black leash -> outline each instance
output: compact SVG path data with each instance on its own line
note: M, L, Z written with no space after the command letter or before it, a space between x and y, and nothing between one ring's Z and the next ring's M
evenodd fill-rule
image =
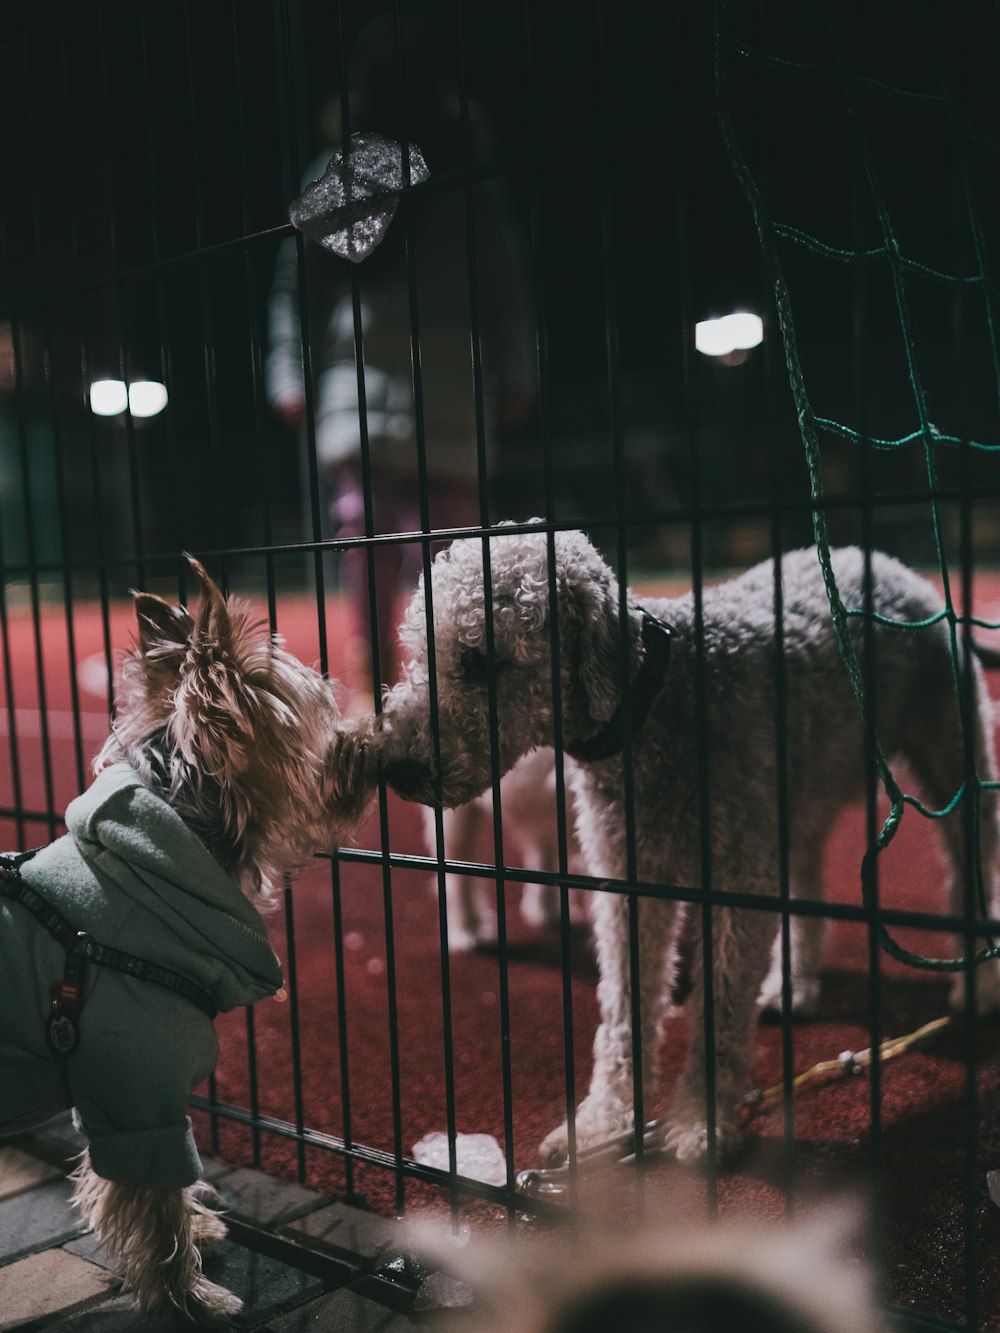
M214 1021L218 1011L208 992L189 978L142 958L99 943L85 932L78 930L40 894L20 878L20 867L35 855L36 850L20 853L0 853L0 896L22 904L67 953L63 978L51 984L52 1007L46 1029L47 1039L52 1050L60 1058L68 1057L79 1043L79 1012L82 1005L82 985L86 966L90 963L114 969L141 980L153 982L187 999Z

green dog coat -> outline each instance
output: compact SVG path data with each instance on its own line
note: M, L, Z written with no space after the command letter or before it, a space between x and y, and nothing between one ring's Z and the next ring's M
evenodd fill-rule
M51 987L63 979L67 953L24 904L0 897L0 972L4 980L0 1012L0 1136L19 1133L70 1106L89 1141L92 1168L102 1179L152 1187L179 1188L195 1182L202 1170L186 1109L190 1092L216 1068L218 1047L211 1018L187 997L157 983L104 966L86 965L82 982L78 1045L62 1060L50 1046L45 1033L52 1007ZM107 767L65 813L68 833L22 863L19 878L75 927L99 943L188 979L208 995L217 1010L226 1011L275 993L283 978L259 913L169 805L149 790L130 766L120 763Z

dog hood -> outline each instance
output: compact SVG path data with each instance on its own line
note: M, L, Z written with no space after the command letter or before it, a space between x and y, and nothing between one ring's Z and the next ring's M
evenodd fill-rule
M24 868L25 878L32 878L35 870L43 871L47 882L60 881L58 894L72 920L71 898L93 896L101 906L91 932L101 941L122 948L184 973L208 990L219 1010L224 1011L274 993L282 982L281 966L270 945L261 916L173 809L145 786L131 767L121 762L102 770L89 789L70 804L65 814L69 837L49 846ZM79 884L79 857L98 885ZM112 898L115 930L107 931L107 909Z

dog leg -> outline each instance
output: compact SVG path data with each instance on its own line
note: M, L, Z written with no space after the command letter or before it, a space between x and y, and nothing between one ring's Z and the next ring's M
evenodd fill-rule
M201 1243L216 1243L225 1233L224 1225L216 1213L199 1200L199 1184L183 1190L155 1189L106 1181L94 1174L87 1153L73 1175L75 1183L73 1202L113 1259L127 1289L135 1298L142 1312L151 1317L177 1312L195 1323L209 1323L237 1314L243 1303L231 1292L207 1279L202 1272Z
M981 870L988 914L996 918L1000 907L997 878L998 845L996 795L992 790L979 793L979 856L972 855L970 869L974 874ZM941 821L943 839L952 868L951 911L960 916L966 909L966 876L967 872L966 839L962 819L955 813ZM975 970L974 979L977 1012L981 1017L1000 1013L1000 960L992 959L980 964ZM954 1013L963 1013L966 1000L966 975L963 970L953 975L950 999L950 1007ZM987 942L981 938L975 942L978 949ZM973 911L979 913L978 901Z
M448 949L450 953L469 952L480 946L495 945L497 940L496 908L491 884L476 877L449 872L445 878L445 886L448 932ZM476 860L477 843L485 812L482 801L476 800L459 807L442 811L442 830L445 859L460 861ZM434 810L430 807L424 807L425 835L432 855L436 852Z
M620 894L595 892L591 908L599 973L598 994L600 1021L594 1041L594 1063L590 1088L575 1115L576 1147L582 1150L633 1127L634 1076L628 898ZM649 1110L657 1084L659 1039L669 1002L675 964L672 937L676 904L646 899L636 903L639 914L641 1049L645 1109ZM565 1123L548 1135L539 1148L544 1160L564 1161L568 1154L568 1129Z
M524 884L521 900L521 916L526 923L537 928L557 927L561 922L560 890L557 884ZM559 872L558 843L539 840L525 845L524 852L525 867L536 867L553 875ZM586 924L587 916L582 893L576 889L569 893L569 918L572 925L579 926Z
M717 908L712 915L712 959L713 1037L711 1060L715 1086L715 1142L720 1155L724 1155L738 1143L737 1106L745 1090L745 1078L754 1047L758 1011L755 1001L767 968L774 923L769 913ZM702 1160L708 1152L708 1094L706 1074L709 1059L704 1006L705 985L702 961L701 921L694 915L694 953L692 965L692 992L687 1002L693 1026L692 1046L669 1112L664 1145L681 1162L693 1163Z
M819 974L826 932L826 922L820 917L793 915L790 920L789 933L791 1000L791 1016L796 1019L812 1017L818 1009L820 990ZM792 867L792 897L820 903L824 896L821 847L818 839L814 842L812 838L802 840L820 848L820 854L800 861ZM779 1016L783 1013L783 957L782 934L779 923L772 946L770 968L758 996L758 1006L766 1013Z
M522 918L528 925L538 928L557 926L560 920L559 887L553 884L527 884L523 886L520 909Z
M954 915L963 915L967 909L967 875L981 872L988 913L995 917L1000 909L1000 884L998 880L998 824L997 793L991 790L967 791L957 809L937 821L950 871L949 907ZM956 695L946 684L936 691L925 691L928 702L921 717L921 725L899 746L909 759L931 807L946 808L965 781L965 760L958 742L962 730ZM979 780L993 780L997 776L993 740L993 708L980 670L976 667L971 711L976 772ZM981 1015L1000 1013L1000 960L990 960L975 970L976 1006ZM966 974L962 970L953 975L950 1003L954 1013L965 1010ZM977 845L968 841L967 814L978 799ZM976 894L974 912L980 911ZM987 942L979 938L976 948Z
M528 884L523 886L520 908L522 919L529 925L539 928L558 926L560 919L560 896L558 884ZM549 873L558 873L558 846L554 839L526 837L522 828L520 835L525 868L539 869Z

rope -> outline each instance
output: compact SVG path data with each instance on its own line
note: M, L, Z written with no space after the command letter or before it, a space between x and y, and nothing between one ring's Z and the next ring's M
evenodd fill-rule
M818 1062L794 1078L790 1084L793 1093L807 1083L829 1074L842 1076L861 1073L873 1063L873 1053L870 1047L857 1052L845 1050L835 1058ZM878 1048L877 1060L882 1064L908 1051L919 1042L943 1030L952 1021L948 1015L929 1022L908 1034L884 1040ZM761 1113L782 1102L785 1097L785 1085L783 1081L762 1090L753 1088L743 1099L743 1106L753 1114Z
M729 28L729 0L717 0L715 11L715 68L719 129L734 175L749 205L773 293L784 350L786 370L809 474L814 539L840 653L864 724L869 722L865 680L849 630L850 619L870 612L845 607L834 575L824 504L820 434L833 433L862 446L892 452L910 448L922 449L938 570L944 594L944 611L930 621L903 623L900 628L915 630L944 621L949 635L953 683L959 701L963 700L958 628L975 622L956 611L942 530L936 450L945 445L991 452L1000 451L1000 443L977 441L943 432L931 421L907 296L907 280L918 278L964 286L982 295L990 354L1000 402L1000 343L993 308L997 290L990 272L965 149L968 141L982 142L983 134L958 111L957 91L940 55L944 43L936 40L941 93L915 93L852 74L829 5L825 7L833 57L828 62L793 62L763 54L736 36ZM774 71L815 78L822 74L840 83L882 242L866 250L846 250L774 221L743 152L732 121L729 74L734 57ZM779 240L790 241L837 262L878 263L888 267L917 425L913 431L896 439L873 439L864 432L817 415L811 404L802 366L790 293L779 254ZM859 98L862 86L900 102L918 101L939 104L949 121L956 156L963 173L963 196L974 256L974 272L947 274L904 256L886 203ZM890 803L890 811L861 862L862 901L877 923L877 859L897 835L907 804L931 818L941 818L972 798L973 841L979 842L979 792L998 786L976 775L966 706L960 707L963 745L967 756L967 779L943 811L929 811L897 785L874 727L874 768ZM966 958L930 958L901 947L881 922L876 925L882 949L907 965L939 972L955 972L967 967ZM974 869L980 914L990 915L978 851ZM1000 947L991 943L974 953L975 964L1000 956Z

